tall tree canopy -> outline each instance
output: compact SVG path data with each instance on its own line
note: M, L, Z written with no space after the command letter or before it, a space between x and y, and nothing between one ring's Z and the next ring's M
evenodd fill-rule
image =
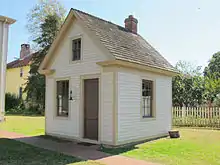
M177 62L175 68L182 74L190 76L194 76L197 75L197 76L202 74L201 70L201 66L198 66L193 63L188 61L183 61L181 60Z
M173 78L172 84L173 96L173 105L176 106L197 106L202 104L211 105L213 104L211 103L217 103L217 101L215 101L219 98L220 90L220 80L218 68L219 68L218 62L219 55L216 53L208 65L208 67L206 67L204 72L204 76L202 75L201 68L200 66L196 66L190 62L180 61L176 64L176 69L181 73L174 77Z
M31 40L34 40L40 37L42 33L41 24L45 22L46 17L49 15L56 15L60 18L58 21L58 26L59 28L62 24L65 18L66 11L64 7L59 1L55 0L38 0L38 2L30 11L27 15L28 24L26 25L27 29L30 34L30 35ZM34 45L38 50L38 45Z
M36 42L38 46L39 44L40 49L33 57L32 62L30 68L30 76L28 77L28 81L25 90L26 93L27 91L27 100L33 104L31 105L37 106L41 109L39 110L44 110L45 92L45 79L44 75L39 75L38 70L39 66L42 61L47 53L53 41L54 40L59 29L59 23L60 17L55 14L56 15L48 15L43 23L40 25L41 35L33 41Z
M183 61L179 61L175 66L179 73L178 75L174 77L172 83L173 105L178 106L185 106L183 105L190 106L195 106L202 103L203 97L204 87L203 82L203 78L201 75L201 68L200 66L196 66L193 64L189 62Z
M208 66L205 68L204 72L204 76L207 76L214 75L216 79L219 78L220 78L220 52L218 52L214 54L209 62Z

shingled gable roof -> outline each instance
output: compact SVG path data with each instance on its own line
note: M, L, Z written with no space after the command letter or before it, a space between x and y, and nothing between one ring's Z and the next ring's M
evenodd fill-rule
M29 55L22 59L18 59L8 63L7 65L7 69L16 68L25 66L29 65L34 54L30 54L32 55Z
M71 9L68 17L70 16L72 11L74 16L79 19L83 26L84 26L88 29L95 34L95 35L100 41L114 57L116 60L120 60L134 63L152 67L159 68L164 70L173 71L175 72L175 70L171 64L143 38L139 34L135 34L131 32L127 29L123 27L102 19L81 11L75 9ZM42 69L45 67L43 66L39 67ZM46 62L43 61L44 65ZM67 22L65 21L64 25Z

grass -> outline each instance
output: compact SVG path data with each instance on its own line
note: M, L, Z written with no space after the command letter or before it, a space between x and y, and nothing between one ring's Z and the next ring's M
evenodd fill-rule
M6 122L0 123L0 130L4 130L12 132L20 133L21 134L33 136L36 135L43 135L45 131L45 118L43 117L37 117L19 116L6 116Z
M220 131L215 130L195 129L179 129L181 134L181 139L173 139L165 138L145 143L138 145L130 147L132 148L108 149L109 150L104 149L104 151L113 154L120 154L126 156L135 158L164 164L169 165L186 165L190 164L197 165L220 165Z
M3 139L0 139L0 164L9 165L102 165L94 161L81 161L80 159L62 154L55 152L42 149L13 140L5 139L1 138Z
M173 139L165 138L145 143L127 148L113 149L104 149L103 151L113 154L118 154L134 158L139 159L155 162L167 165L186 165L190 164L197 165L220 165L220 130L214 130L182 128L177 128L180 130L181 138L179 139ZM0 123L0 129L19 133L27 135L40 135L44 134L44 117L37 117L15 116L6 116L6 123ZM4 153L1 148L2 146L0 142L0 153ZM79 165L83 163L87 165L88 162L79 162ZM47 160L47 156L43 155L42 158ZM96 165L96 162L89 162L92 165ZM6 154L9 151L5 151Z

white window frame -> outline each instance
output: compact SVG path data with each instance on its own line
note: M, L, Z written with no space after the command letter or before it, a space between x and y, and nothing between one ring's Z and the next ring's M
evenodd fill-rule
M55 79L54 87L55 91L54 89L55 93L54 101L55 109L55 115L53 115L57 118L69 119L70 117L70 110L71 112L70 101L69 99L70 95L71 83L70 78L59 78ZM58 82L61 81L68 81L69 83L69 85L68 96L69 94L68 99L68 115L64 116L66 115L58 115L58 112L57 105L58 107L57 102L57 82Z
M156 80L152 78L146 77L141 77L141 82L140 93L141 93L140 95L141 101L140 105L141 111L140 110L141 119L146 120L156 119ZM152 106L151 104L152 108L152 115L150 116L145 116L144 114L143 103L144 105L142 91L143 80L151 81L152 83Z
M79 34L72 37L69 37L69 53L70 51L69 59L69 63L72 64L81 63L81 62L83 59L83 35L81 34ZM73 60L72 45L72 41L74 40L78 40L76 39L81 39L81 49L80 56L80 60Z

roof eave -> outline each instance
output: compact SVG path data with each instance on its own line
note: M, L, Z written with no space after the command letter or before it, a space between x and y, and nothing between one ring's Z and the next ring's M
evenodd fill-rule
M7 23L8 24L12 24L16 22L16 20L5 16L1 16L0 14L0 21L3 22Z
M54 69L45 69L43 70L39 70L38 72L43 75L50 75L56 72L55 71Z
M136 69L141 70L148 71L161 74L164 75L172 77L178 75L178 72L174 70L167 69L154 66L138 64L138 63L131 62L120 60L111 60L107 61L97 62L98 65L106 67L104 66L120 66Z

